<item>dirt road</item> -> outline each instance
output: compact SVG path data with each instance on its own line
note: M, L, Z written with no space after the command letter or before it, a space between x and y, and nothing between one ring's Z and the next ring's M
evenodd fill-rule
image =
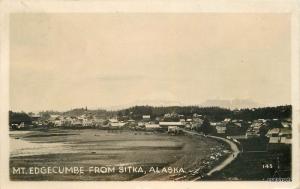
M236 159L240 151L239 150L237 146L234 142L227 139L215 136L213 136L207 135L207 137L215 139L220 140L229 144L232 151L232 153L222 162L216 166L207 173L208 176L212 175L213 173L219 171L223 169L228 165L234 160ZM193 135L203 136L204 135L195 132L184 130L182 130L186 133ZM193 179L195 181L200 179L202 177L197 177Z

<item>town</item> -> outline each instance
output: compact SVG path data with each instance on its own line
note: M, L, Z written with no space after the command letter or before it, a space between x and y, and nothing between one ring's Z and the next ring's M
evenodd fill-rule
M65 113L53 112L40 112L39 114L29 113L30 114L10 112L10 130L18 130L40 128L60 128L85 129L90 128L112 130L121 130L123 129L139 131L148 131L167 132L171 134L180 134L182 129L190 130L212 135L230 138L236 140L258 138L262 137L268 139L269 144L283 144L290 145L292 137L290 109L290 106L283 106L270 109L270 111L279 111L279 115L268 113L268 116L261 115L265 118L260 118L258 112L264 111L264 108L240 110L233 110L233 111L215 107L211 108L200 108L198 109L206 111L206 115L195 113L191 113L187 114L179 107L175 107L174 112L168 112L160 116L155 116L148 114L143 114L140 112L154 108L147 106L137 107L126 109L127 110L105 113L110 115L96 115L97 110L88 110L87 108L75 109ZM227 113L229 117L218 118L209 114L220 111L228 111L224 115L225 117ZM184 114L177 113L180 109ZM250 119L253 114L256 119ZM243 115L246 119L242 120Z
M86 130L97 130L92 137L100 137L101 130L112 133L127 132L134 134L143 133L174 136L188 135L189 137L195 134L206 137L209 137L219 141L226 146L217 146L210 148L211 152L207 157L201 160L201 164L198 168L189 170L185 173L175 174L174 180L181 179L191 180L196 179L228 179L234 177L235 173L245 169L249 170L241 173L241 179L250 179L263 180L267 175L272 176L276 173L285 178L291 177L291 157L292 131L291 106L283 106L234 110L217 107L199 107L195 106L179 107L163 107L137 106L129 108L115 111L97 110L90 110L86 107L63 112L51 111L45 111L37 113L13 112L9 111L9 125L11 131L23 130L36 131L44 133L51 132L73 130L77 132L83 132ZM227 158L237 159L222 171L211 175L208 171L215 165ZM226 144L234 143L237 149L230 154ZM93 150L90 154L97 154Z

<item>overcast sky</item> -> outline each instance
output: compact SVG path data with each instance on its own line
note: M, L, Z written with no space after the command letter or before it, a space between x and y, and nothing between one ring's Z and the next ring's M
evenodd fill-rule
M87 106L92 108L128 106L138 104L179 104L183 105L200 104L209 99L250 99L262 105L278 105L291 103L290 80L290 20L287 14L138 14L127 14L123 13L109 14L30 14L15 14L11 15L10 36L10 103L11 109L16 111L61 110Z

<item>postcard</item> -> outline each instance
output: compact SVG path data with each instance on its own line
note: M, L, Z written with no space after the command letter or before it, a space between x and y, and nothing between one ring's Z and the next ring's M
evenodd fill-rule
M1 39L1 76L3 104L1 126L3 131L1 136L3 188L26 188L39 187L50 188L55 185L65 184L75 188L88 188L99 185L118 187L156 188L157 186L181 188L224 186L237 187L241 184L246 187L255 187L269 186L273 188L299 188L299 46L299 17L292 1L285 5L276 0L278 7L266 9L260 1L250 12L240 7L235 11L200 9L196 2L179 2L172 8L159 8L160 1L146 4L134 2L88 2L15 1L9 2L3 1L2 9L9 8L1 14L3 32ZM136 6L128 8L129 3Z

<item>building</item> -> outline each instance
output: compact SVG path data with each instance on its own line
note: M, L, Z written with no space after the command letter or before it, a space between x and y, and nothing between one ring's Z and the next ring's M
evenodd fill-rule
M191 124L191 128L192 130L196 130L200 129L200 128L203 124L204 120L203 120L199 118L195 118L195 119Z
M184 124L180 122L159 122L159 124L161 127L176 126L180 127L184 127Z
M147 123L149 124L145 124L145 129L149 131L158 130L162 129L161 128L159 124L155 124Z
M228 122L227 123L231 121L231 119L230 118L226 118L225 117L224 122Z
M222 122L217 124L215 125L217 126L215 126L217 134L225 134L227 129L226 124Z
M245 136L247 137L245 138L252 138L259 137L260 136L258 131L256 130L251 129L253 128L249 128L246 132Z
M59 127L63 126L63 121L60 119L58 119L53 122L55 127Z
M116 120L118 119L113 118L108 120L108 125L109 127L114 129L124 127L126 124L126 122L120 121Z
M50 116L49 120L52 121L57 120L55 119L60 118L60 115L50 115Z
M282 121L281 124L284 128L291 128L291 124L292 126L291 122L286 121Z
M42 117L38 114L34 114L30 116L32 121L37 121Z
M177 126L168 126L168 133L172 133L176 134L180 132L180 128Z
M111 123L117 123L119 121L117 120L118 119L112 118L108 120L110 124Z
M292 133L291 129L287 128L272 128L274 129L270 129L266 135L269 139L269 144L291 144L292 142Z
M185 120L187 121L185 122L191 123L193 120L191 118L189 118Z
M141 128L145 127L145 123L141 122L138 122L137 126Z
M82 123L82 126L85 127L89 127L94 126L94 123L92 119L84 119Z
M260 132L261 126L262 128L265 124L265 121L261 119L259 120L255 120L250 126L246 132L246 138L251 138L258 137L260 136Z
M270 151L278 151L291 148L292 138L292 130L289 128L273 128L268 131L266 135L269 139L269 144L268 142L267 149Z
M143 114L142 119L144 122L149 122L151 120L151 116L149 115L144 115Z
M109 127L113 129L121 128L125 126L127 124L123 122L111 122L110 124L109 122Z
M281 143L287 144L291 144L292 142L292 130L288 128L281 128L279 135L281 138Z
M159 125L162 129L167 130L168 130L169 127L175 126L179 128L182 128L186 125L181 122L159 122Z
M184 118L180 118L180 120L179 121L184 124L186 123L184 122L186 122Z
M191 130L192 127L190 123L186 123L185 125L185 129Z

